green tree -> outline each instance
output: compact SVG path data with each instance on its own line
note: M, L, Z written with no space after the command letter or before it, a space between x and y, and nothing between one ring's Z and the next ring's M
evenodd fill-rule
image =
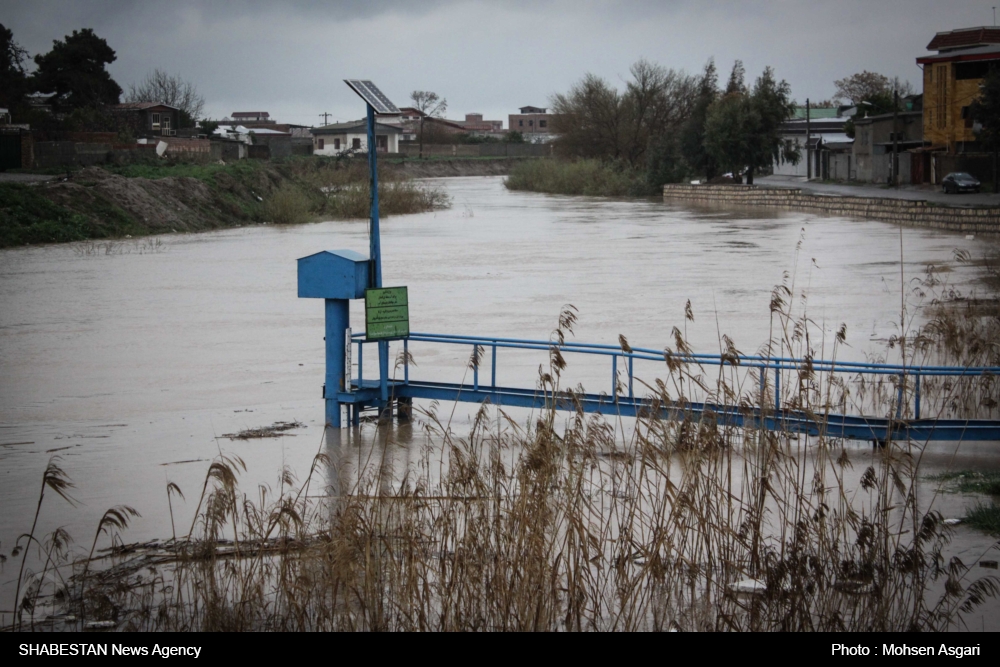
M710 110L706 124L705 146L722 167L730 170L735 175L745 171L748 185L753 183L755 173L771 167L775 161L797 163L800 158L799 150L794 143L783 139L780 133L781 125L794 115L794 105L790 96L790 86L784 81L776 82L772 69L768 66L757 80L752 91L738 92L739 86L733 87L734 92L728 93ZM731 82L738 81L739 77L731 77Z
M522 133L518 131L510 130L506 135L504 142L512 144L521 144L525 143L525 139Z
M27 52L14 41L12 32L0 23L0 107L10 109L12 113L18 113L24 103L24 98L28 91L28 78L24 70L23 63L27 58Z
M682 155L693 172L710 180L718 174L718 168L713 156L705 149L705 127L709 110L719 97L718 84L718 76L714 60L710 60L706 66L698 87L698 96L689 118L682 128L679 147Z
M970 104L970 113L974 121L981 125L977 133L977 140L982 143L986 149L993 152L993 170L994 192L1000 192L1000 166L998 156L1000 152L1000 69L995 67L990 69L980 85L980 96Z
M90 29L83 29L65 37L64 41L55 40L50 53L34 56L37 70L34 76L34 89L43 92L52 92L56 94L55 103L73 108L90 107L115 104L119 102L122 90L106 70L106 66L116 60L116 55L104 39L99 37Z

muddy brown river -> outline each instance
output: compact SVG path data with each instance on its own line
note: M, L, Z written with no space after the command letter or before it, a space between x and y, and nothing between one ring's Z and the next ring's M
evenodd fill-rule
M75 508L50 493L42 506L38 534L64 525L79 545L88 545L101 514L112 505L129 504L141 513L125 536L130 542L170 536L166 483L175 481L188 497L174 504L178 526L189 526L208 463L220 453L238 455L248 464L241 485L275 484L283 464L304 475L322 442L323 312L321 301L296 298L296 259L324 249L350 248L367 254L367 221L338 221L291 227L256 226L220 232L0 250L0 552L9 557L17 536L30 528L46 463L57 454L74 485ZM741 351L752 354L770 339L770 290L784 281L828 340L844 322L849 345L838 356L859 360L886 353L886 340L899 332L901 288L906 294L913 326L922 322L914 291L927 266L937 266L952 289L967 294L977 290L977 268L954 260L956 249L981 257L989 242L933 230L903 229L888 224L809 214L706 209L659 201L622 201L508 192L498 176L429 181L449 192L454 204L446 211L385 219L382 228L385 285L408 285L412 331L547 339L565 303L579 309L575 340L616 345L620 333L634 346L661 348L670 343L673 326L683 329L697 352L718 353L720 334L727 334ZM928 453L925 473L968 468L1000 468L998 442L941 447ZM414 377L461 382L468 356L416 346ZM502 353L499 382L532 387L545 354ZM570 359L569 381L600 392L610 381L610 369ZM970 563L990 546L991 539L959 526L952 549ZM282 421L305 424L279 438L239 441L222 436ZM0 574L0 612L11 609L16 568L9 559ZM945 516L959 516L972 498L950 493L937 501ZM455 412L453 427L460 432L475 407L463 403ZM992 613L975 618L976 628L1000 628ZM351 306L356 331L363 325L363 304ZM374 358L366 357L366 376L374 377ZM684 321L686 301L690 300L695 320ZM414 435L413 448L428 444Z

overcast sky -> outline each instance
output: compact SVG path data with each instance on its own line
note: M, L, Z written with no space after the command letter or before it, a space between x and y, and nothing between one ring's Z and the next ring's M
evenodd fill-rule
M320 124L319 113L330 112L330 122L362 118L365 106L341 81L345 78L371 78L397 105L405 107L413 90L431 90L448 99L448 117L461 118L469 111L504 120L521 105L548 106L552 94L566 91L586 73L594 73L622 87L632 63L641 58L696 74L713 57L724 81L736 58L744 61L750 82L768 65L790 83L796 100L832 98L835 80L865 69L908 80L920 91L922 73L914 62L937 31L994 24L991 1L942 0L621 0L615 3L580 0L403 0L334 0L327 2L180 0L0 0L0 20L33 57L75 29L93 28L118 54L109 71L123 88L158 67L194 82L207 101L206 114L217 119L237 111L266 110L281 123Z

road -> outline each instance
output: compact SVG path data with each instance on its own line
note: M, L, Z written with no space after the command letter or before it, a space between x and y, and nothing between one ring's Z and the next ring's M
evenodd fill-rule
M755 183L761 186L784 188L798 188L805 192L815 194L882 198L925 201L956 207L1000 206L1000 194L965 194L951 195L943 193L939 188L929 189L933 186L905 186L895 189L880 185L845 184L814 182L805 182L802 178L775 176L755 178Z

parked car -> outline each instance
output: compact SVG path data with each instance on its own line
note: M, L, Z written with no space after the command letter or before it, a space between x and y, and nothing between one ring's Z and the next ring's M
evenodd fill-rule
M942 182L944 192L950 194L956 194L962 192L980 192L981 182L969 174L964 172L955 172L947 175Z

